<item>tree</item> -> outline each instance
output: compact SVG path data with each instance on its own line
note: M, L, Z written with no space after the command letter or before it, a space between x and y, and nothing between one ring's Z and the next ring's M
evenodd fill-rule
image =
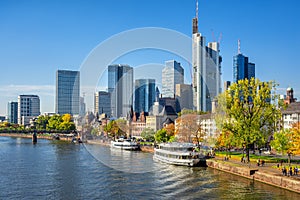
M233 138L233 133L224 130L224 131L221 132L217 139L216 144L217 147L222 147L226 149L226 155L228 155L228 153L231 147L235 145L234 136Z
M233 134L234 140L240 145L245 146L247 159L249 162L249 147L255 143L265 143L267 138L277 129L277 123L280 119L281 115L280 110L280 105L279 95L276 94L276 84L273 82L262 82L257 79L252 78L251 80L245 79L231 85L229 90L225 91L226 106L224 111L226 119L223 122L222 126L223 130L228 131Z
M165 129L168 135L170 136L174 136L175 132L175 127L173 123L167 125L162 129Z
M104 129L108 134L111 137L115 139L121 136L126 136L126 126L123 124L127 122L124 120L113 120L111 121L110 121Z
M271 142L271 145L276 151L281 152L282 156L283 155L288 151L290 147L289 136L291 133L289 129L284 129L286 130L280 130L280 131L275 133L273 137L274 138Z
M62 121L63 121L61 115L53 115L53 117L52 115L48 121L47 128L47 130L59 130L59 126Z
M154 141L154 139L155 131L153 129L146 127L148 128L146 128L142 131L141 136L142 137L147 140L150 141Z
M289 138L291 142L291 145L289 149L289 152L294 155L300 155L300 122L296 123L295 122L292 126L290 138Z
M204 137L206 134L203 129L202 130L201 123L203 122L203 118L202 120L201 115L195 114L186 114L176 119L177 126L176 127L175 134L177 137L179 141L186 142L196 142L200 147L200 142L202 142Z
M38 117L35 122L36 124L36 129L41 130L46 130L48 123L50 117L48 116L46 116L42 115Z
M162 130L158 130L154 136L156 142L161 143L161 142L165 142L169 141L170 137L167 133L168 132L164 129L160 129Z

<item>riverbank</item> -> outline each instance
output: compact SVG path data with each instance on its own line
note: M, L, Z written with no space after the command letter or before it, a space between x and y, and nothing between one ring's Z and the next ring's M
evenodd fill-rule
M214 159L207 159L206 163L208 167L216 169L233 174L264 183L285 189L295 192L300 193L300 175L290 176L283 176L280 170L272 168L271 164L268 166L258 167L253 163L248 164L240 163L236 161L232 160L227 161L221 160L219 157Z
M32 139L32 134L16 133L0 133L0 136L8 137L23 138L28 138ZM45 135L41 134L37 134L37 138L40 139L54 140L53 137L54 136ZM59 140L65 141L69 141L71 142L73 138L74 137L59 137Z

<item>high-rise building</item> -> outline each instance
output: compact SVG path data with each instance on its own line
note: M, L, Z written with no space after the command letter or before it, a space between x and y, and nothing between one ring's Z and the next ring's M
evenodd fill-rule
M249 81L252 77L255 78L255 65L254 63L250 63L248 57L245 56L241 53L240 48L240 40L238 40L238 53L237 55L233 57L233 80L234 82L238 82L238 80L248 79Z
M94 113L100 115L104 113L105 114L109 117L111 116L111 97L110 93L103 91L99 91L95 93L94 100Z
M9 123L13 123L17 124L18 122L18 102L10 102L8 103L7 112L7 120Z
M189 84L176 84L176 98L178 99L180 106L180 110L185 109L193 110L193 99L192 86Z
M56 75L56 97L55 112L58 114L65 114L67 113L73 115L77 115L79 114L79 110L80 80L80 72L78 71L61 70L57 70Z
M79 102L79 116L85 116L86 112L86 106L84 97L80 97Z
M116 65L109 65L108 68L108 92L111 93L111 115L118 118L121 117L126 117L133 105L133 68L128 65L114 64Z
M184 70L180 64L180 63L174 60L170 60L165 62L165 66L163 70L162 71L162 93L163 97L172 97L172 99L175 95L176 88L176 84L183 84L184 82Z
M36 117L40 115L40 101L39 96L35 95L19 95L18 98L18 124L26 125L29 124L30 119Z
M134 108L135 112L139 113L143 111L148 113L155 100L155 79L138 79L136 80L135 81L135 99Z
M192 83L193 87L193 99L194 109L200 111L211 111L211 105L212 101L221 91L221 85L220 81L221 77L221 65L222 59L219 53L219 42L214 42L208 43L208 46L206 46L206 38L202 34L198 32L198 3L197 1L196 12L196 16L193 20L192 50L193 81Z

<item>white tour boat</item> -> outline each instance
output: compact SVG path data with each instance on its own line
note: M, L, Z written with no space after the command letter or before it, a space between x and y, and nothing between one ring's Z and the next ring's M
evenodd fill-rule
M130 139L126 139L120 138L122 139L119 139L115 141L111 141L111 147L125 150L139 150L140 148L139 144L138 143L133 141Z
M154 157L153 155L154 160L156 160L164 162L170 164L178 165L191 166L195 166L199 164L200 162L205 160L205 154L202 149L202 151L198 151L197 146L191 143L161 143L155 148L154 149Z

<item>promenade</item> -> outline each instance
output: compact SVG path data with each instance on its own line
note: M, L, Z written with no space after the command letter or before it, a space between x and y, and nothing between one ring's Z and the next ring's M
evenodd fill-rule
M269 184L275 186L289 190L300 193L300 175L294 175L290 176L288 172L287 175L283 175L282 171L282 167L290 168L289 167L288 163L279 164L279 168L277 168L277 163L265 163L264 166L257 166L256 160L249 163L244 163L239 160L235 159L231 159L225 160L223 156L216 156L215 158L207 160L207 166L223 171L241 176L251 179ZM295 165L299 168L300 166Z

